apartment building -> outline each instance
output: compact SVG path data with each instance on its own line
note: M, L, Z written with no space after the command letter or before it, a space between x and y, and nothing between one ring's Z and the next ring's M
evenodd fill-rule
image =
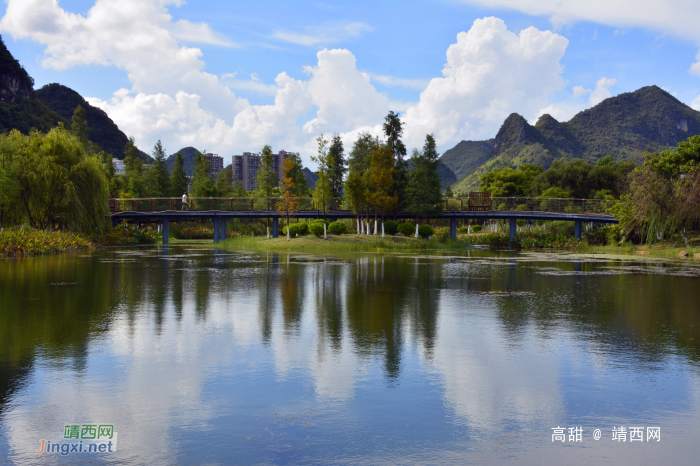
M207 153L206 156L208 161L210 165L210 177L215 178L224 169L223 158L217 155L219 154Z
M241 155L234 155L232 158L232 163L233 179L241 182L245 191L250 191L255 189L258 169L260 164L261 155L258 153L245 152ZM273 154L273 167L277 174L280 183L282 179L282 168L284 159L291 157L298 155L297 154L280 150L278 154Z

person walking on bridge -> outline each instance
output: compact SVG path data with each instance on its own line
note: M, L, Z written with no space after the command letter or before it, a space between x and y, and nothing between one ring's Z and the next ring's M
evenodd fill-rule
M186 193L184 193L182 197L182 209L180 210L188 210L188 198Z

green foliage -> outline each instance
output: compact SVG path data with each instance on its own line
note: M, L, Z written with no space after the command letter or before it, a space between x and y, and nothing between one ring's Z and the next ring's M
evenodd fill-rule
M539 196L540 198L557 199L563 199L570 198L571 194L567 191L557 186L556 186L545 189Z
M401 140L403 133L403 125L397 113L390 111L386 117L383 126L384 133L387 138L386 145L390 149L393 156L393 163L394 167L393 176L393 184L392 189L388 192L389 196L396 197L396 209L402 209L407 202L407 192L409 181L407 173L407 164L404 158L407 153L406 147Z
M332 160L328 174L332 197L342 197L343 193L343 179L346 171L347 171L345 158L344 157L344 149L341 137L337 134L331 139L331 144L329 148L328 153Z
M396 205L398 198L398 194L391 194L394 183L393 175L395 168L392 154L388 146L380 146L373 151L369 170L365 172L364 179L367 190L366 195L366 202L377 211L385 214L392 210Z
M84 237L73 233L62 231L56 231L36 230L25 227L7 228L4 231L0 231L0 257L21 257L37 255L53 254L93 248L93 244Z
M290 237L301 236L309 234L309 224L305 223L293 223L289 225L289 233ZM283 235L287 236L287 225L283 229ZM321 233L322 235L322 229ZM321 227L322 228L322 224Z
M347 226L345 222L339 221L334 221L328 225L328 232L338 235L345 234L347 233Z
M292 194L296 197L305 197L310 196L310 190L305 176L304 175L304 169L301 157L297 156L291 159L294 164L287 174L293 181Z
M486 244L493 248L501 249L504 248L529 250L536 249L577 249L580 245L580 241L573 237L562 233L550 233L546 234L534 233L518 233L515 238L510 238L509 235L498 233L489 233L472 237L475 244Z
M525 164L517 169L513 169L508 167L501 169L497 168L487 173L480 178L480 190L486 192L490 192L493 197L524 197L530 190L532 182L542 171L542 166L535 166L531 164Z
M1 179L3 183L0 187L0 199L7 202L6 219L16 223L28 223L32 228L43 229L59 224L72 230L93 233L103 231L107 225L109 186L100 156L89 156L80 141L60 125L45 135L35 131L26 136L15 130L7 135L0 135Z
M210 176L211 169L209 161L203 154L199 153L196 157L195 175L194 175L191 188L191 193L192 197L212 197L216 195L215 185Z
M594 165L588 164L582 160L562 161L555 161L550 168L532 180L532 186L530 190L533 194L540 193L551 187L557 187L569 193L572 198L592 198L597 191L606 189L616 194L620 192L625 175L622 167L606 158L603 163Z
M216 195L220 197L231 197L236 195L236 186L234 186L232 169L232 165L229 165L217 174L215 183Z
M316 219L316 220L311 221L308 225L309 232L313 234L317 237L319 237L323 236L324 232L324 220L320 219Z
M74 136L87 148L89 144L88 133L88 125L85 111L81 105L78 105L75 109L72 118L71 131Z
M648 165L652 170L665 178L670 179L678 176L682 174L686 174L699 167L700 167L700 135L690 137L685 141L681 141L674 150L665 150L659 153L653 154L645 154L645 165Z
M447 197L454 197L454 194L451 188L451 186L447 186L445 190L444 196Z
M271 197L274 188L278 187L279 183L278 176L274 166L274 155L270 146L269 145L265 145L262 151L258 168L256 184L256 188L259 196L266 197Z
M159 242L161 237L155 228L139 228L135 225L131 225L123 223L112 229L105 234L96 238L96 241L104 245L122 246L126 246L144 244L155 244Z
M414 236L415 232L415 225L409 224L411 223L403 223L398 225L398 231L401 235L406 236Z
M433 134L428 134L422 152L415 150L412 157L412 166L408 176L408 187L406 191L406 206L408 211L418 216L434 215L442 212L443 207L440 176L437 170L439 163L439 157L436 148L436 144Z
M482 225L473 225L471 228L472 232L477 233L481 231L482 231L483 227Z
M310 157L318 166L317 174L318 178L313 193L314 204L318 210L322 211L324 218L332 199L332 195L330 177L331 168L334 164L334 160L328 152L328 143L321 134L316 140L318 145L318 152L316 156Z
M366 188L363 176L359 171L351 171L345 183L345 198L348 202L352 211L356 214L364 209L366 205Z
M386 235L392 235L392 236L398 233L398 228L399 224L396 222L392 220L387 220L389 221L384 222L384 231Z
M182 155L178 152L176 156L174 167L170 175L170 188L171 186L170 196L177 197L181 196L187 192L188 181L186 173L184 169L184 161Z
M420 226L419 224L418 232L420 237L426 239L434 234L434 230L431 226L423 224L421 224Z
M165 162L165 151L159 139L155 145L154 144L153 155L154 161L148 171L148 191L147 193L149 197L167 197L171 191L170 186L170 179Z

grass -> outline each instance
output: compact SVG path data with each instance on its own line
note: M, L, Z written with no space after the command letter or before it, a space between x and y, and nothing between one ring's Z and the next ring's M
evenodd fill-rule
M212 246L213 247L228 249L290 251L331 252L387 252L465 249L464 242L449 240L443 243L435 240L430 241L408 237L400 237L394 236L383 238L370 235L328 235L328 240L309 235L293 238L289 242L286 237L268 239L264 237L242 236L231 238Z
M586 246L585 251L591 253L599 254L628 255L642 256L652 258L675 259L679 259L679 253L683 251L689 254L686 259L696 260L700 260L700 234L689 238L691 247L686 247L683 241L679 241L667 240L663 240L657 243L650 245L636 245L629 243L624 243L621 245L591 246Z

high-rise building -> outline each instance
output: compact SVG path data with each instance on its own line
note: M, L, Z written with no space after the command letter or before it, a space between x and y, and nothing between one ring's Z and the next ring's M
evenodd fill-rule
M233 180L241 182L244 190L249 191L256 189L257 174L261 158L260 154L256 153L245 152L241 155L234 155L232 158L232 164ZM273 154L273 167L277 174L280 183L283 176L282 169L284 159L299 155L282 150L277 154Z
M218 154L208 153L207 152L206 156L210 165L210 176L214 178L224 169L223 163L223 157L218 156Z

